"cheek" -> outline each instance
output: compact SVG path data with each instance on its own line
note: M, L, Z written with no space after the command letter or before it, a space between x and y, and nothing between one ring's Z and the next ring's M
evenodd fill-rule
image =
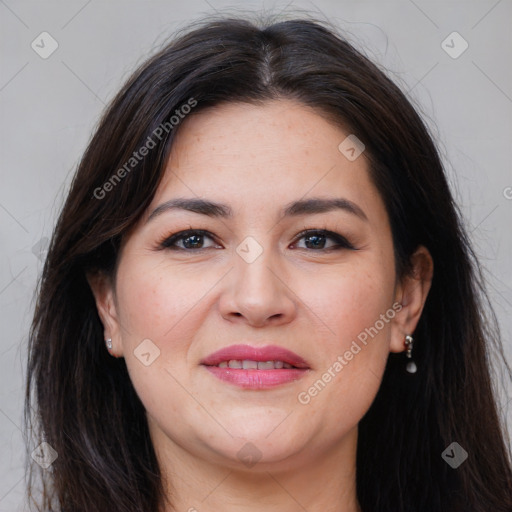
M316 292L307 303L313 303L311 309L318 312L325 329L322 339L316 341L323 350L322 360L314 375L304 384L299 401L314 415L322 416L326 426L336 424L336 432L347 430L356 424L369 408L379 388L389 352L391 319L395 316L392 307L394 287L393 267L384 261L368 259L364 264L360 261L357 266L337 273L336 280L325 280L322 293L319 287L313 288Z
M380 319L380 315L386 313L392 305L393 293L393 274L386 264L369 261L365 264L358 264L342 270L324 278L320 275L315 277L315 286L311 286L305 297L305 302L318 316L321 321L319 325L325 327L326 342L329 353L347 350L351 344L352 340L364 340L364 334ZM388 323L383 327L379 321L379 331L386 333L389 327Z
M121 325L121 337L123 353L131 381L147 411L156 416L163 414L165 418L178 417L187 397L176 381L185 382L187 368L185 363L194 325L190 321L194 313L194 307L205 293L206 284L201 282L197 275L193 275L170 268L166 262L142 257L135 253L124 259L119 267L117 276L118 318ZM144 356L147 352L149 355L144 362ZM161 411L165 402L165 412ZM139 348L144 346L144 352Z
M162 399L168 399L168 393L180 393L180 387L175 379L184 383L189 377L189 354L192 340L203 321L205 312L201 305L201 301L219 278L192 269L171 267L164 257L156 261L135 253L123 260L118 270L117 289L123 353L132 382L146 407L151 410L151 403L160 404ZM149 352L150 365L146 367L139 357ZM180 401L169 400L168 409L177 408Z
M170 267L164 262L145 261L141 258L133 258L126 261L126 265L119 268L118 287L118 293L120 300L119 316L124 328L123 337L130 339L137 338L154 338L160 340L178 337L172 332L177 332L185 326L184 319L204 295L208 285L197 272L193 273Z

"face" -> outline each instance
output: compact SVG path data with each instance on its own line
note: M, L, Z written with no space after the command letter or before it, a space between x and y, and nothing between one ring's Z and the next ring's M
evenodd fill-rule
M377 394L389 351L403 351L403 336L411 332L421 309L421 297L399 307L405 289L396 279L390 224L382 199L370 179L364 151L355 161L349 146L348 153L337 148L350 134L331 124L314 111L296 102L281 100L258 106L232 103L188 117L180 127L161 185L144 217L126 239L120 254L115 282L94 289L107 336L113 338L113 353L125 358L132 382L146 409L152 438L158 452L182 450L199 458L239 467L245 456L259 461L259 468L309 464L324 453L336 453L357 431L357 425ZM176 198L222 204L214 208L199 205L168 203ZM252 369L258 359L275 362ZM208 356L226 347L229 351L212 359ZM218 359L236 361L227 368ZM237 368L239 360L246 360L246 368ZM293 368L278 368L288 360ZM207 367L206 361L220 366Z

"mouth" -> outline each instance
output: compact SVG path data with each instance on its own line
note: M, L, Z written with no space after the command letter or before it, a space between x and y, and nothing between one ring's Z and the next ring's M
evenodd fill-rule
M271 360L267 361L245 360L234 360L223 361L216 365L208 365L221 368L244 369L264 370L287 369L297 368L297 367L286 362L278 360L277 361Z
M263 389L280 385L298 380L304 376L311 368L305 360L293 352L278 346L255 347L248 345L233 345L213 353L201 361L201 365L205 367L211 374L221 380L245 389Z
M208 366L215 366L223 368L244 369L259 369L263 370L274 369L288 369L292 368L309 369L309 364L301 357L297 354L285 348L274 345L269 345L261 347L256 347L246 344L230 345L211 354L202 360L201 364Z

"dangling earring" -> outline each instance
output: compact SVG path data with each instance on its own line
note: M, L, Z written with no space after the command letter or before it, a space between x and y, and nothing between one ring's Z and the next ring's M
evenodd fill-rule
M407 350L406 355L407 359L412 359L413 340L413 336L407 335L405 337L405 345ZM407 372L411 373L415 373L417 371L417 367L414 361L411 360L407 363L406 368Z
M105 342L107 349L110 350L112 349L112 339L108 338L110 339L106 339Z

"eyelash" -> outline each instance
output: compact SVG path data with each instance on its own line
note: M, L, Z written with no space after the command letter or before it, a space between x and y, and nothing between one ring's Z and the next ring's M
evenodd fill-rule
M339 234L325 229L307 229L297 234L293 243L294 245L302 238L307 236L318 235L325 236L335 241L337 245L331 247L315 250L317 249L299 248L317 252L329 252L335 250L349 249L350 250L357 250L346 238ZM158 244L158 249L163 249L187 251L189 252L210 249L210 247L194 249L178 247L174 244L178 241L193 235L198 235L207 237L215 242L215 239L211 233L207 231L199 229L190 229L175 233L162 239Z

